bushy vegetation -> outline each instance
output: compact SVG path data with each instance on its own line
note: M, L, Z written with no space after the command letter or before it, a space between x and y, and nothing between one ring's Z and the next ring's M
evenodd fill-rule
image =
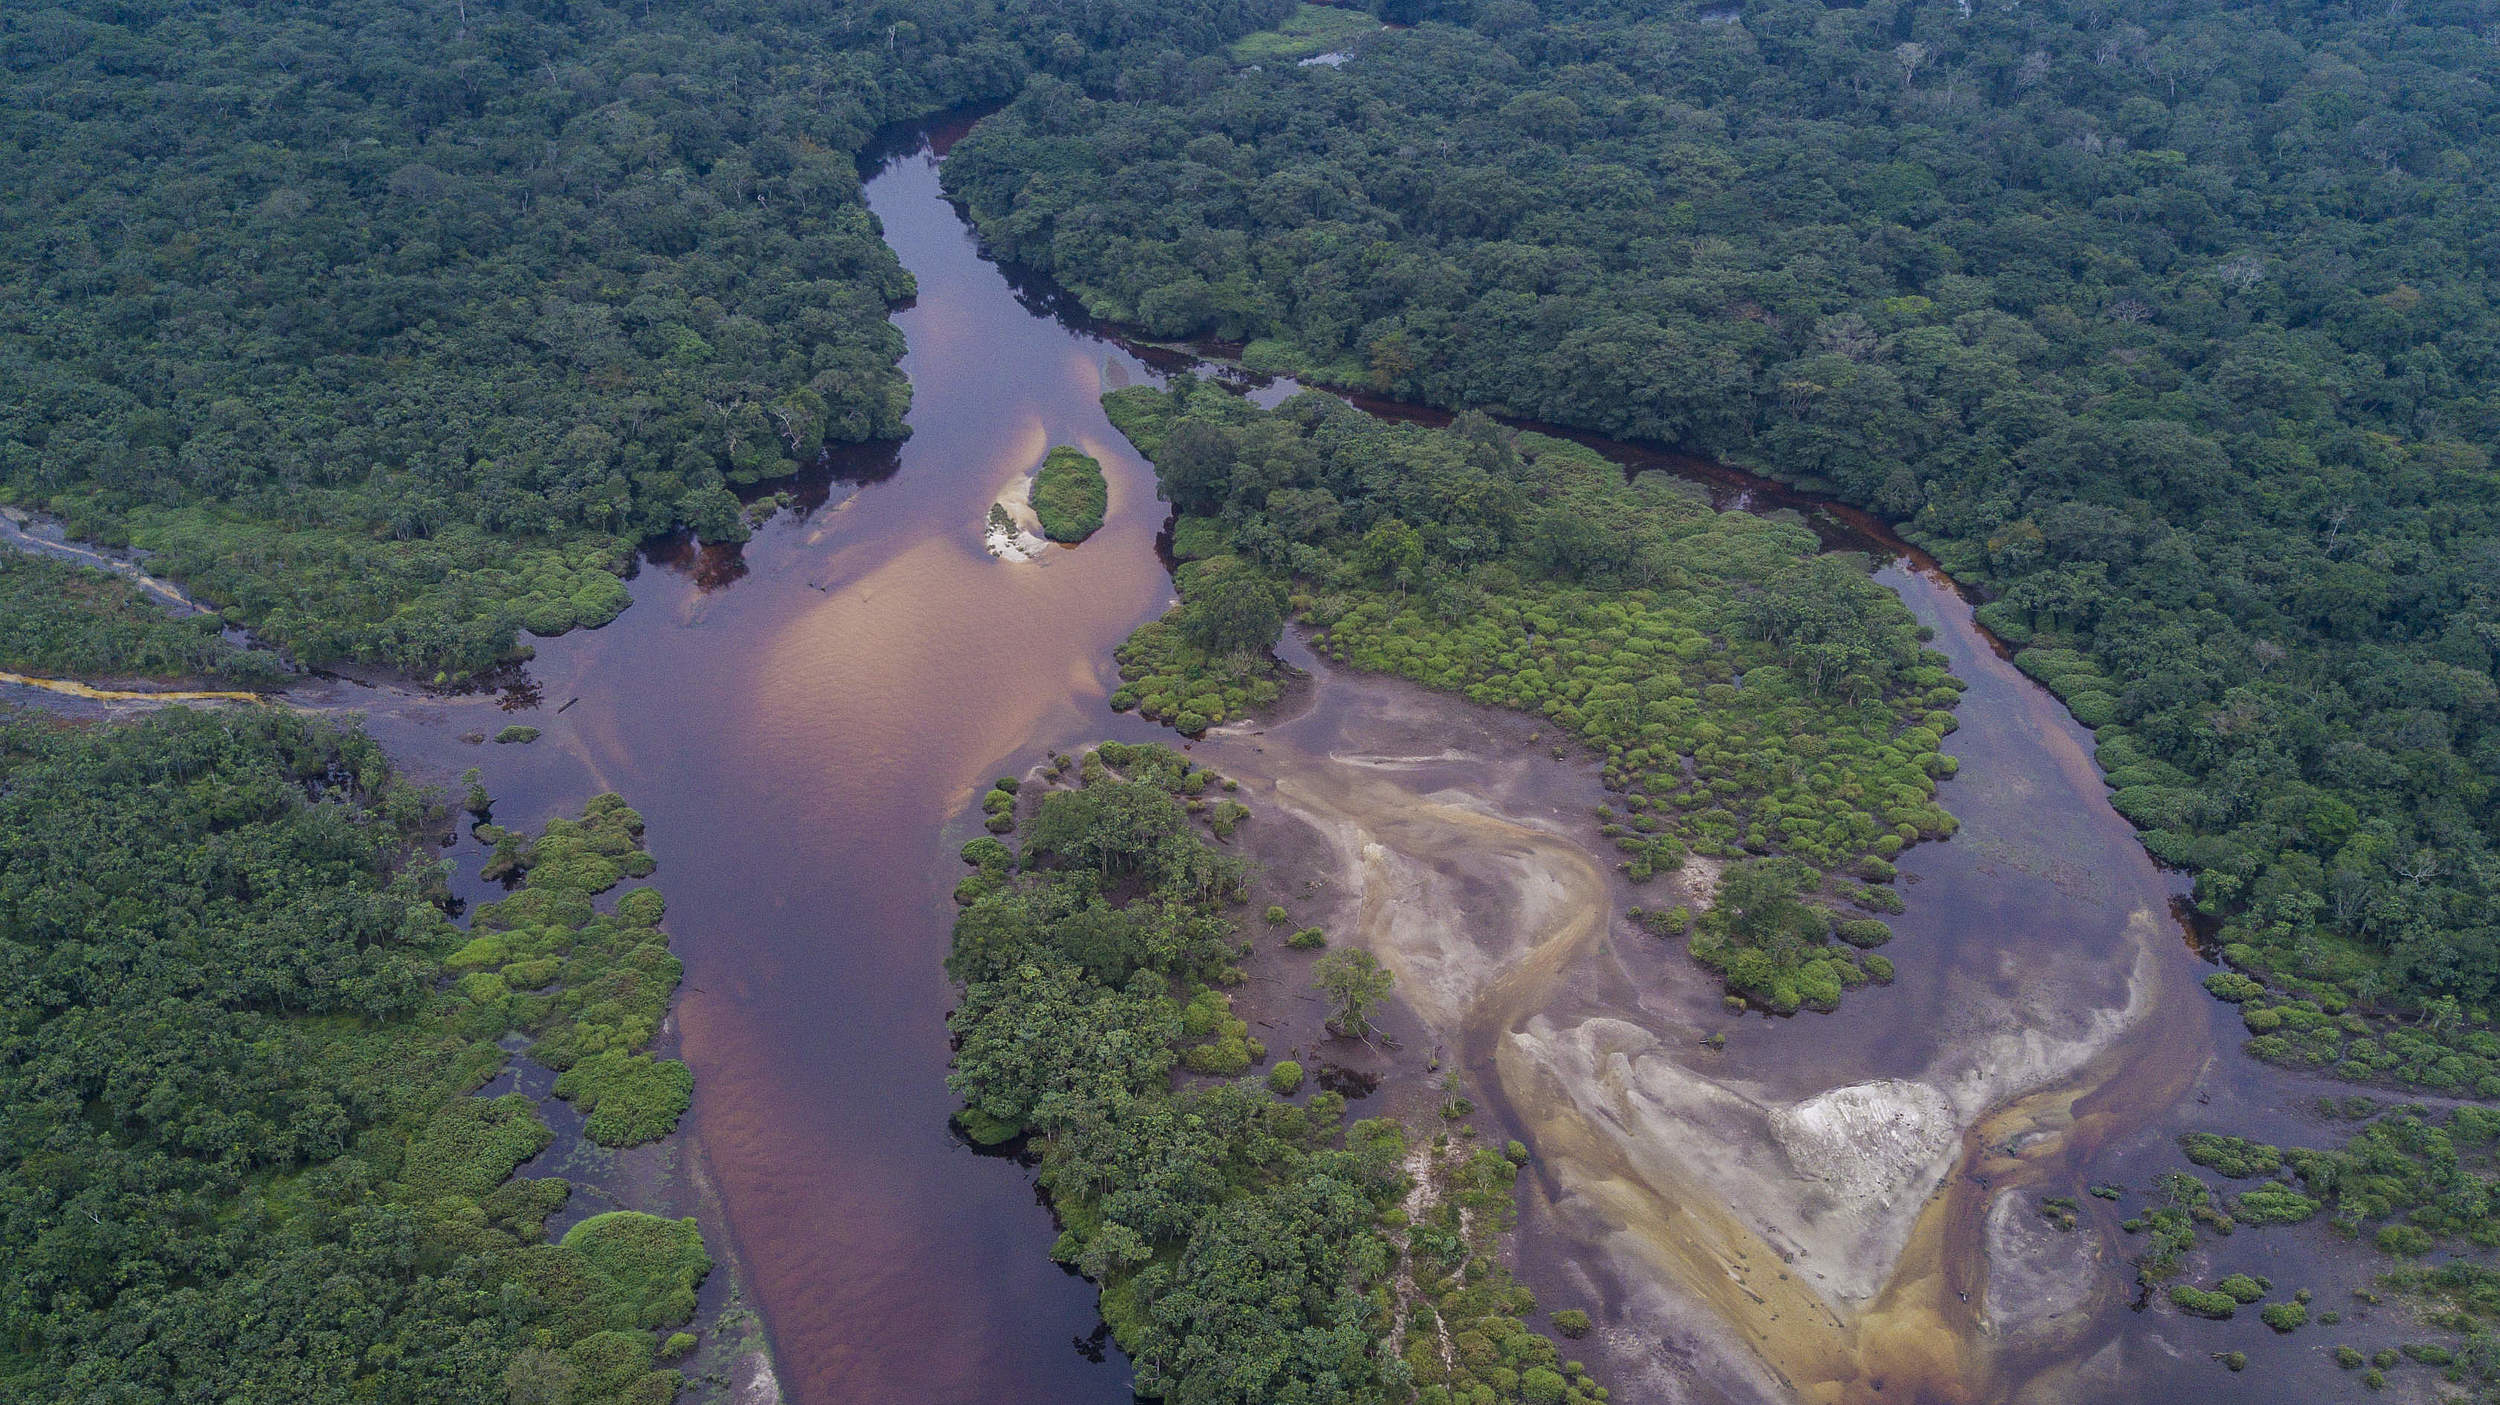
M469 939L446 962L473 1003L466 1020L480 1033L513 1029L534 1035L530 1056L560 1072L555 1091L587 1112L586 1135L605 1145L630 1145L668 1135L689 1103L692 1077L683 1064L642 1053L660 1030L683 970L658 926L665 900L648 887L628 892L605 914L591 900L627 878L647 876L654 864L640 846L643 819L613 794L593 797L580 820L552 820L539 836L527 840L490 824L477 827L521 884L512 897L476 909Z
M1184 604L1165 618L1142 625L1114 651L1123 682L1110 699L1115 710L1135 709L1190 736L1272 705L1282 696L1277 668L1266 652L1279 636L1285 616L1285 594L1276 583L1227 556L1208 561L1183 563L1174 575Z
M2479 1014L2470 1015L2451 997L2433 998L2419 1018L2401 1019L2363 1012L2330 987L2317 996L2296 996L2259 987L2241 999L2240 1015L2251 1036L2244 1048L2255 1057L2290 1068L2327 1071L2349 1080L2404 1085L2457 1096L2500 1099L2500 1037Z
M2199 1178L2182 1173L2167 1173L2155 1179L2152 1204L2121 1224L2126 1233L2147 1235L2144 1246L2133 1258L2139 1284L2148 1289L2178 1276L2196 1241L2199 1222L2229 1233L2229 1218L2218 1208L2210 1189Z
M1108 501L1108 487L1099 463L1079 450L1066 446L1052 446L1036 475L1030 500L1045 536L1052 541L1072 544L1084 541L1103 524Z
M0 1181L0 1274L7 1282L0 1394L43 1400L670 1399L680 1377L653 1368L659 1329L685 1323L708 1263L693 1226L629 1212L596 1217L550 1245L542 1224L569 1196L563 1180L511 1178L551 1138L529 1098L468 1096L507 1060L496 1039L515 1026L540 1032L540 1048L641 1039L674 982L654 895L628 894L618 918L593 917L588 897L646 862L630 841L631 813L608 797L520 848L531 880L465 937L434 906L435 870L411 857L440 820L434 800L393 775L375 745L355 730L274 711L212 714L173 710L138 725L79 728L25 715L0 718L0 944L10 965L0 1092L10 1110Z
M44 0L11 7L0 35L0 265L11 270L0 326L0 494L60 511L80 533L152 547L166 571L308 661L366 660L420 673L480 670L536 634L605 622L627 603L616 574L634 537L681 523L716 541L747 535L733 487L792 472L828 444L902 435L909 394L886 309L913 289L857 197L856 157L880 125L1011 92L1038 69L1093 91L1140 85L1291 13L1291 0L1047 0L1035 5L562 4L438 6L359 0L310 7Z
M2225 1198L2193 1174L2169 1173L2156 1178L2150 1203L2121 1227L2144 1238L2134 1261L2139 1282L2149 1289L2179 1277L2205 1232L2224 1238L2244 1229L2301 1223L2325 1212L2332 1233L2367 1242L2388 1258L2410 1262L2441 1248L2488 1249L2500 1244L2500 1111L2468 1105L2435 1117L2417 1106L2381 1111L2364 1097L2322 1104L2321 1112L2364 1122L2338 1149L2283 1148L2202 1132L2181 1138L2187 1157L2230 1178L2260 1182ZM2423 1350L2481 1363L2500 1363L2500 1343L2487 1324L2500 1313L2500 1294L2487 1267L2465 1260L2428 1267L2401 1267L2381 1276L2387 1290L2425 1300L2424 1318L2463 1337L2453 1347L2423 1343ZM2274 1284L2248 1273L2230 1273L2205 1288L2175 1282L2166 1290L2170 1304L2191 1315L2224 1319L2275 1294ZM2274 1332L2291 1333L2312 1321L2311 1294L2303 1290L2263 1306L2259 1317ZM2500 1373L2478 1364L2479 1380L2500 1379ZM2330 1310L2317 1318L2330 1325L2341 1319Z
M2296 992L2413 1011L2450 996L2479 1024L2500 1008L2500 729L2493 673L2500 600L2484 562L2500 529L2490 447L2500 436L2500 299L2490 241L2499 210L2500 66L2480 12L2462 5L1931 5L1750 0L1732 20L1703 6L1382 2L1381 15L1418 22L1336 69L1274 65L1104 100L1043 78L951 154L944 173L994 249L1053 273L1096 313L1163 335L1247 339L1250 364L1455 408L1480 407L1687 447L1874 508L1932 547L1955 576L1996 596L1981 615L2098 736L2119 804L2160 859L2187 869L2243 969Z
M1844 945L1829 942L1838 927L1855 924L1853 919L1835 920L1830 911L1801 899L1820 885L1814 870L1792 859L1776 858L1735 863L1723 873L1714 904L1701 918L1687 948L1695 958L1723 975L1731 991L1782 1014L1806 1007L1827 1011L1836 1008L1845 990L1873 980L1889 981L1893 972L1883 958L1859 955L1860 939L1843 932Z
M176 617L141 587L117 574L0 550L0 670L39 675L215 681L256 687L274 684L285 675L273 657L230 644L219 632L223 621L213 613Z
M2500 1244L2500 1112L2468 1104L2437 1116L2412 1105L2379 1112L2363 1102L2360 1115L2368 1120L2337 1149L2279 1148L2206 1134L2185 1138L2189 1158L2240 1179L2264 1178L2260 1185L2237 1193L2220 1224L2290 1224L2327 1210L2332 1227L2346 1236L2370 1238L2385 1253L2419 1254L2438 1242L2455 1240L2483 1248Z
M1466 1311L1500 1327L1501 1352L1549 1371L1558 1354L1516 1320L1530 1307L1506 1278L1472 1268L1490 1255L1489 1227L1451 1252L1432 1240L1442 1273L1466 1267L1431 1308L1397 1290L1412 1238L1392 1228L1407 1190L1408 1131L1389 1118L1345 1124L1343 1096L1324 1091L1295 1106L1302 1068L1282 1061L1264 1077L1246 1077L1264 1057L1225 994L1252 954L1229 910L1244 898L1250 871L1201 828L1209 777L1169 748L1108 743L1020 788L1009 828L1019 847L985 836L965 849L980 882L965 889L947 967L965 991L950 1021L959 1045L951 1086L965 1099L958 1123L981 1144L1027 1137L1064 1230L1053 1254L1102 1285L1102 1313L1134 1363L1139 1394L1180 1401L1231 1402L1453 1400L1447 1384L1413 1395L1396 1335L1414 1311ZM1510 1369L1496 1393L1455 1398L1529 1400L1523 1375ZM1508 1175L1482 1200L1480 1227L1510 1201Z
M2488 1398L2500 1385L2500 1310L2500 1273L2483 1263L2455 1260L2432 1267L2408 1267L2380 1276L2379 1288L2408 1305L2422 1323L2447 1335L2445 1340L2408 1342L2399 1350L2384 1350L2371 1357L2375 1375L2408 1361L2439 1368L2444 1381L2470 1386L2476 1399ZM2348 1348L2338 1348L2337 1363L2347 1370L2361 1365L2361 1356Z
M1601 815L1635 882L1679 867L1690 852L1738 860L1778 852L1790 862L1729 871L1765 899L1704 921L1691 947L1742 995L1774 1009L1832 1008L1846 987L1890 976L1890 964L1852 951L1890 937L1879 919L1841 918L1804 896L1898 912L1890 889L1824 879L1838 869L1882 880L1905 845L1956 827L1934 797L1959 688L1898 600L1867 579L1861 562L1822 556L1803 527L1713 509L1660 477L1625 482L1618 466L1570 441L1507 431L1476 415L1443 430L1381 422L1325 395L1300 395L1273 413L1186 378L1167 391L1131 387L1105 397L1114 421L1153 462L1191 552L1177 574L1183 605L1122 648L1124 686L1112 700L1180 725L1224 720L1275 686L1263 653L1295 606L1333 659L1540 715L1605 756L1604 777L1629 813Z

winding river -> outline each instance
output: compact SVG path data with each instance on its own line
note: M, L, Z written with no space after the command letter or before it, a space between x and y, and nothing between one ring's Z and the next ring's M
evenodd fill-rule
M2156 1144L2218 1047L2199 973L2169 911L2173 889L2107 805L2085 733L1995 652L1948 581L1865 519L1824 516L1839 542L1900 557L1883 571L1972 686L1947 747L1963 764L1944 794L1963 831L1904 858L1899 982L1821 1018L1729 1020L1687 961L1620 918L1642 895L1593 857L1593 768L1524 745L1536 719L1496 719L1405 685L1322 674L1311 705L1291 721L1220 732L1199 751L1349 857L1334 931L1359 930L1399 969L1413 1015L1455 1053L1492 1120L1536 1149L1519 1268L1549 1306L1587 1303L1605 1325L1585 1346L1626 1402L1790 1394L1814 1400L2141 1399L2147 1373L2190 1372L2201 1395L2258 1399L2281 1387L2224 1375L2124 1311L2086 1233L2040 1245L2029 1197L2078 1189L2087 1164ZM938 188L941 129L879 167L865 194L920 291L896 316L916 393L907 443L852 451L737 553L675 545L651 553L616 624L538 643L533 692L447 702L362 694L376 732L421 773L484 766L500 823L535 825L611 788L643 810L687 978L671 1036L699 1076L692 1127L734 1257L769 1329L783 1390L796 1402L1124 1400L1127 1370L1098 1334L1091 1287L1049 1262L1055 1231L1026 1174L950 1133L943 954L966 814L990 777L1086 740L1169 736L1107 710L1114 644L1169 603L1152 472L1103 418L1098 394L1157 371L989 264ZM986 507L1052 443L1076 443L1105 465L1109 524L1087 545L1011 566L981 548ZM1421 930L1394 896L1490 892L1492 920ZM502 703L545 731L534 746L476 747ZM1806 506L1723 472L1703 477L1729 505ZM1990 1276L1994 1258L2074 1270ZM1812 1180L1816 1157L1873 1168ZM1638 466L1696 472L1652 453Z

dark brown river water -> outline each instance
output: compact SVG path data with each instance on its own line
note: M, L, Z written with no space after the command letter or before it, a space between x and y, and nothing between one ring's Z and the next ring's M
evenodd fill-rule
M868 184L869 201L920 287L916 305L896 313L916 394L909 441L845 461L829 504L765 528L729 568L719 552L640 572L631 609L612 627L541 641L530 673L542 685L536 745L466 749L451 736L501 722L481 705L375 720L388 739L446 767L485 764L499 822L534 824L601 788L624 792L647 817L675 946L688 966L676 1022L699 1089L692 1119L790 1397L797 1401L1096 1401L1125 1398L1126 1368L1075 1349L1097 1324L1091 1287L1048 1260L1054 1230L1024 1173L973 1152L948 1129L945 949L961 833L944 832L989 778L1047 746L1122 730L1106 706L1114 645L1171 599L1152 541L1163 519L1151 471L1102 418L1103 376L1149 377L1128 352L1028 311L941 197L927 147L894 159ZM1084 548L1013 566L986 556L980 532L989 503L1053 443L1075 443L1103 462L1111 489L1108 525Z
M1165 517L1146 466L1100 413L1104 387L1154 378L1154 368L986 261L939 189L936 156L925 142L886 161L866 196L920 292L897 316L915 397L907 443L854 452L739 552L660 549L632 583L634 606L610 627L538 642L536 707L507 720L489 701L373 703L373 728L419 771L484 766L500 823L533 825L613 788L644 812L686 978L673 1034L698 1075L692 1126L790 1399L805 1403L1125 1400L1126 1364L1098 1344L1092 1287L1048 1261L1054 1228L1022 1168L972 1152L948 1127L945 948L966 813L988 778L1084 740L1169 736L1107 709L1114 645L1172 598L1152 541ZM1912 557L1886 574L1973 686L1949 744L1968 779L1946 783L1962 836L1910 852L1897 987L1853 996L1839 1016L1732 1025L1723 1067L1770 1097L1887 1075L1986 1083L1988 1060L2027 1056L1991 1022L2026 999L2142 1001L2135 1024L2104 1056L1974 1130L1858 1345L1897 1353L1904 1387L1987 1333L1964 1304L1988 1186L2078 1189L2086 1163L2121 1154L2157 1160L2182 1099L2210 1070L2218 1036L2167 905L2172 889L2107 805L2084 732L1992 650L1948 582ZM1055 443L1076 443L1103 463L1112 491L1107 526L1085 546L1010 565L983 552L981 523L993 498ZM1605 1290L1565 1242L1579 1220L1532 1205L1521 1271L1549 1297ZM1619 445L1635 462L1700 478L1728 505L1814 507L1742 476ZM1995 1374L1939 1369L1936 1395L1897 1388L1883 1399L2012 1398L2038 1364L2015 1354ZM2129 1359L2176 1362L2201 1395L2255 1400L2273 1389L2157 1343ZM1867 518L1825 516L1836 544L1901 550ZM546 729L535 745L475 747L458 739L510 720ZM2120 1317L2093 1331L2094 1342L2212 1326ZM2263 1072L2226 1056L2246 1108L2277 1105ZM1559 1111L1501 1103L1491 1112L1533 1136ZM2057 1137L2017 1159L1995 1153L2044 1121ZM1617 1401L1683 1397L1625 1383ZM1467 1057L1489 1072L1498 1029ZM2140 1376L2108 1399L2146 1399Z

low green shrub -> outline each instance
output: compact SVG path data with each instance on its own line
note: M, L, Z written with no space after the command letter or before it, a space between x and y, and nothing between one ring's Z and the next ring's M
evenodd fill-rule
M2231 971L2218 971L2207 976L2203 983L2205 989L2216 998L2238 1004L2264 996L2265 986L2242 973Z
M1070 544L1083 542L1104 524L1109 490L1099 462L1069 445L1051 447L1035 477L1030 500L1045 536L1055 542Z
M2227 1320L2234 1315L2239 1304L2237 1299L2227 1293L2201 1290L2187 1284L2172 1284L2168 1292L2169 1302L2190 1315L2217 1320Z
M653 1058L644 1054L607 1051L585 1058L560 1074L554 1090L586 1111L585 1135L602 1146L616 1147L637 1145L669 1135L691 1102L692 1074L684 1063Z
M2244 1273L2234 1273L2217 1282L2215 1290L2224 1293L2243 1305L2253 1304L2262 1300L2269 1290L2269 1285L2263 1280Z
M2228 1177L2241 1179L2272 1175L2282 1167L2282 1154L2278 1148L2237 1137L2192 1131L2181 1138L2181 1145L2189 1160Z

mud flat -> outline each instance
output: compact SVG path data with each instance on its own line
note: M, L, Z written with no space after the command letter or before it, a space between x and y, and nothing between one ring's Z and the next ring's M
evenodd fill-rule
M1707 891L1706 869L1633 887L1596 831L1597 768L1575 747L1556 761L1550 724L1307 659L1319 680L1309 709L1286 722L1218 729L1196 749L1270 810L1325 840L1292 860L1320 865L1331 937L1363 942L1391 967L1428 1048L1402 1050L1392 1077L1421 1079L1433 1054L1457 1063L1491 1120L1535 1152L1517 1265L1547 1308L1584 1307L1601 1325L1585 1348L1624 1399L1877 1401L2090 1398L2071 1363L2107 1344L2114 1245L2044 1230L2027 1187L2074 1175L2084 1156L2168 1110L2209 1053L2205 1006L2168 910L2169 887L2107 805L2078 733L2049 700L1986 647L1941 581L1888 572L1973 685L1949 748L1967 762L1943 798L1965 824L1958 838L1905 855L1898 982L1829 1015L1731 1017L1710 974L1621 915L1681 883L1688 898Z

